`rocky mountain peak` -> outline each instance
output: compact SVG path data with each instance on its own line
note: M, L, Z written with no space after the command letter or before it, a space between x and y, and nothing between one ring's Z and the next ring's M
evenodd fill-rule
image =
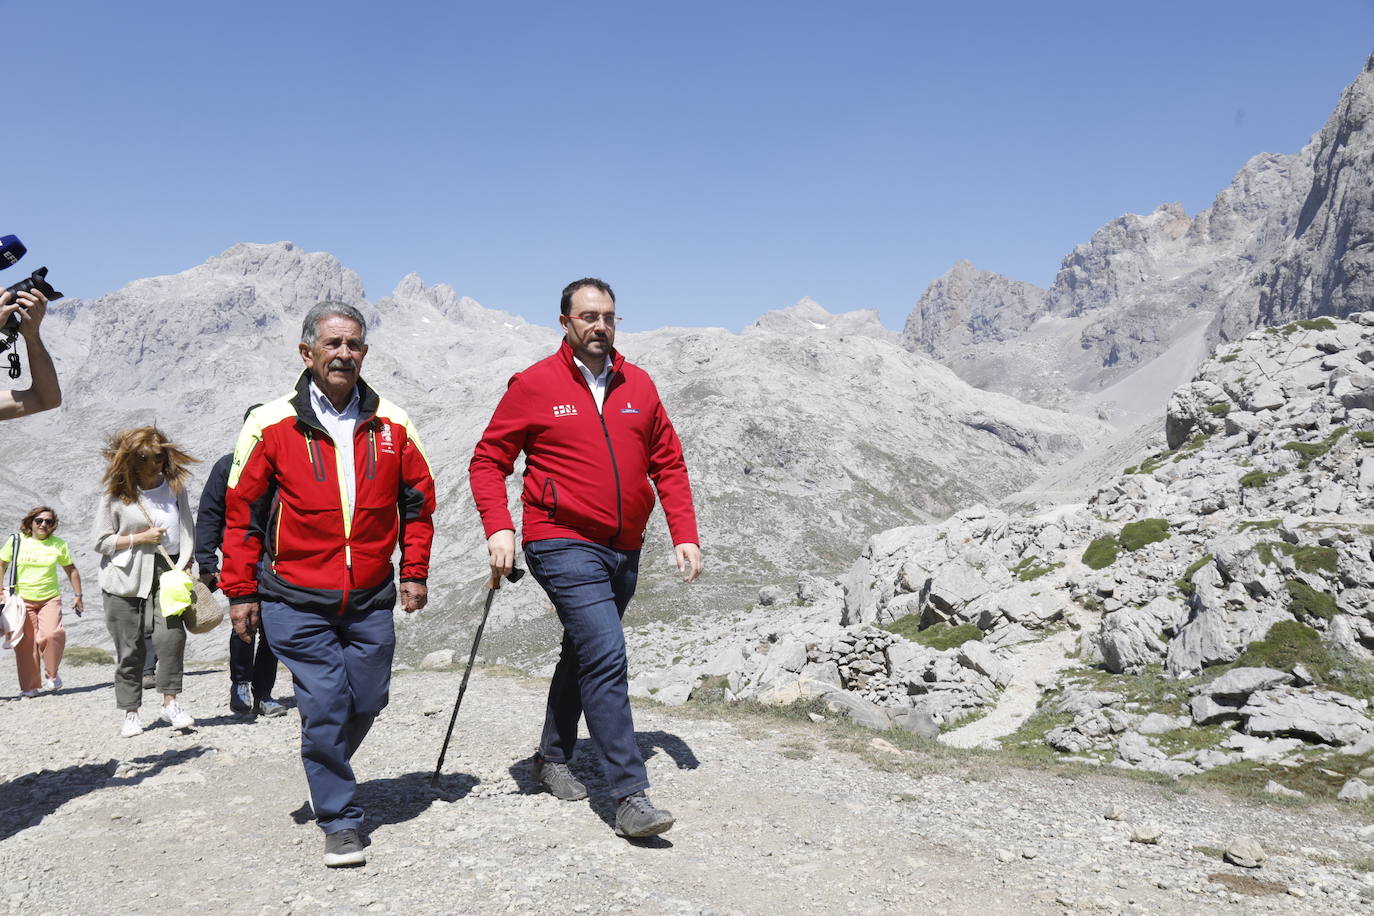
M956 349L1014 337L1024 330L1045 311L1045 290L1031 284L1010 279L996 273L979 269L967 260L960 260L930 286L907 318L901 337L901 344L909 350L939 356Z
M830 313L810 297L804 297L795 304L786 308L767 312L745 329L745 333L759 332L866 336L895 342L896 335L883 326L877 310L857 310L840 314Z

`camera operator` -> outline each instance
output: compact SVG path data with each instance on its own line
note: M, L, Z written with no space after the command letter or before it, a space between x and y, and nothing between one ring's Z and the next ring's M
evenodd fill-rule
M0 420L32 414L57 407L61 402L61 389L52 359L41 339L39 329L49 301L39 289L33 289L16 294L0 290L0 327L16 311L22 320L19 326L19 334L24 338L32 386L24 390L0 390Z

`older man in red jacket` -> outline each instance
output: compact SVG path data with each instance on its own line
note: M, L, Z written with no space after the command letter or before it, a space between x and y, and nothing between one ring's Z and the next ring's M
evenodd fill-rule
M673 815L649 802L647 771L635 739L628 696L626 651L621 619L635 589L644 529L655 502L654 487L662 501L679 568L686 583L695 580L703 569L691 489L680 442L650 377L615 351L615 295L604 281L587 277L568 285L562 293L560 322L566 337L556 353L513 376L469 463L471 488L486 532L492 575L503 575L514 566L515 534L504 484L522 450L526 456L522 497L524 551L529 567L552 601L565 630L561 654L551 682L542 737L534 762L535 778L561 800L585 799L588 791L569 769L580 719L584 714L611 793L618 801L614 830L624 837L659 835L673 826Z

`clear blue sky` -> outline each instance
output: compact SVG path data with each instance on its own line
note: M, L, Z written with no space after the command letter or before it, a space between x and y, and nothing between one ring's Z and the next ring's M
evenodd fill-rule
M2 2L6 81L2 233L19 233L31 250L21 269L47 264L66 293L91 298L140 277L183 271L239 241L289 241L337 255L378 299L411 270L491 306L547 322L565 281L590 273L615 285L627 331L670 324L739 326L808 294L832 311L876 307L897 328L928 283L958 259L1046 286L1064 255L1110 218L1177 200L1194 214L1258 151L1295 152L1318 130L1374 46L1374 0L1336 0L1310 5L1264 0L925 3L695 2L690 3L240 2Z

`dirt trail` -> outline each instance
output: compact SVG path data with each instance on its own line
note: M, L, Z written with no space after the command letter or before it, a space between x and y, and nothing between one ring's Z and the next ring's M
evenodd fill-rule
M1042 640L1017 647L1005 661L1016 672L993 708L988 714L966 726L941 734L939 741L952 747L973 748L1015 732L1036 709L1043 691L1042 686L1058 672L1078 662L1067 654L1075 647L1077 634L1070 630L1060 630Z
M607 823L612 811L587 748L574 767L592 788L592 803L564 803L532 790L527 762L542 711L542 684L483 672L474 675L439 794L427 787L459 673L409 673L396 677L392 702L356 759L371 845L366 867L326 871L319 832L304 816L296 715L249 724L226 713L227 679L222 667L189 674L185 701L201 723L189 734L159 726L134 739L119 739L108 668L69 668L64 692L28 700L0 698L5 744L0 756L0 881L11 912L63 913L570 912L731 913L830 912L1058 913L1067 910L1117 912L1347 912L1366 908L1364 873L1346 864L1374 853L1346 811L1246 806L1214 794L1188 793L1108 776L1076 777L1005 768L984 753L897 750L873 735L763 717L706 718L655 706L637 709L637 727L658 802L676 812L678 827L655 842L631 843L615 837ZM1260 873L1242 873L1206 852L1241 832L1255 834L1273 853ZM1244 896L1208 879L1211 874L1274 882L1278 896ZM1148 821L1164 828L1160 846L1130 842L1132 826ZM1100 817L1114 803L1128 812L1121 822Z

